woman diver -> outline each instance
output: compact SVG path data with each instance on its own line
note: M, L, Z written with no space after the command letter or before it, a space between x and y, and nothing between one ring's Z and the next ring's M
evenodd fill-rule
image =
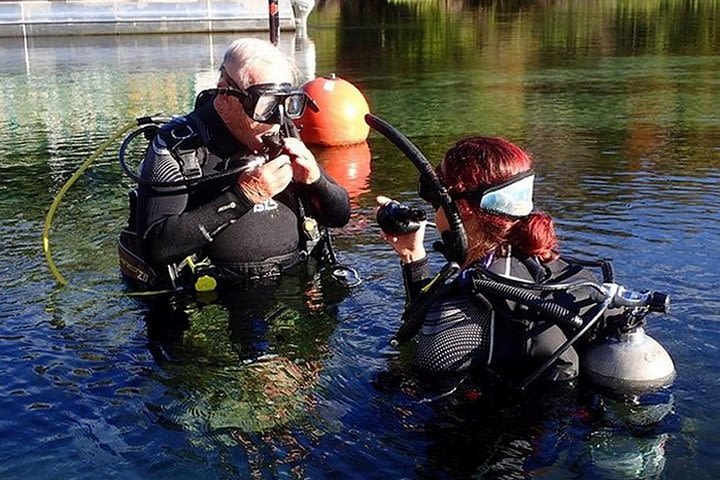
M422 308L417 328L410 336L417 336L415 365L420 372L440 376L490 370L504 377L523 376L556 354L562 352L551 365L542 370L545 379L558 381L574 379L578 375L579 363L578 354L573 346L562 348L571 333L564 325L543 318L501 295L481 294L460 286L476 271L481 270L509 280L533 283L577 281L599 283L588 270L559 259L558 242L551 217L544 213L533 211L533 160L525 151L505 139L477 136L461 140L448 150L435 173L453 204L465 229L467 241L463 258L455 258L461 270L457 279ZM382 237L400 257L409 310L416 306L431 282L429 263L423 243L427 221L416 221L416 229L383 228L383 212L403 207L386 197L380 196L378 215ZM435 221L447 248L453 220L449 219L437 190L421 175L418 187L420 196L435 208ZM558 301L566 292L552 296Z

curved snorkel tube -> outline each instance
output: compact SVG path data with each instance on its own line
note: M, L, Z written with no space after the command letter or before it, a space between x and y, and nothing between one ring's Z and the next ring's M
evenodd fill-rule
M435 170L421 151L393 126L373 114L365 114L366 123L393 143L404 155L408 157L429 185L436 189L443 210L450 226L450 230L442 233L442 242L435 242L433 248L441 252L448 262L432 280L429 284L424 287L421 294L406 308L402 318L402 325L390 341L391 346L395 346L412 338L418 331L425 315L434 302L453 287L445 282L459 272L460 266L466 259L468 243L464 226L458 211L446 189L440 182Z
M436 189L443 210L450 226L450 231L442 233L442 242L436 242L432 248L441 252L449 262L455 262L462 265L467 255L468 241L463 222L455 205L446 189L441 183L433 167L421 151L393 126L375 115L368 113L364 117L367 124L390 141L404 154L408 157L429 185Z

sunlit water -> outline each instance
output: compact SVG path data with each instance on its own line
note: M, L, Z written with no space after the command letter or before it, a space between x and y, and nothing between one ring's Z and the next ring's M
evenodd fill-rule
M54 257L71 287L57 288L42 256L41 235L45 213L60 187L96 147L136 115L186 112L197 90L214 82L220 56L234 35L162 36L0 40L0 227L4 264L0 269L4 289L0 301L0 460L0 478L493 478L716 478L720 471L719 314L720 154L720 6L684 7L669 1L660 16L652 2L628 2L625 9L606 2L569 2L552 8L520 7L506 11L487 5L441 8L367 2L368 8L329 6L311 16L307 39L283 34L282 48L297 54L304 78L335 72L362 87L373 111L401 129L435 162L456 139L475 133L503 135L532 151L537 161L537 206L556 217L564 251L579 256L614 258L619 282L632 288L661 290L672 296L671 314L649 318L649 332L669 350L679 371L674 387L638 405L606 402L578 390L503 402L469 399L453 406L421 401L428 395L405 374L406 362L386 346L397 325L404 298L397 261L380 240L373 216L374 195L384 193L418 206L411 164L381 138L372 134L368 146L340 152L316 151L323 166L352 192L354 211L350 225L333 233L339 257L360 272L364 284L346 292L329 283L290 278L272 291L185 302L184 314L120 295L124 290L117 272L114 240L125 219L128 182L115 159L117 144L100 157L63 200L50 236Z

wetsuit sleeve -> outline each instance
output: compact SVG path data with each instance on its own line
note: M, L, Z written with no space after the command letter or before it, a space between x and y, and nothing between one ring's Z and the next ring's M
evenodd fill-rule
M431 276L430 277L429 261L427 257L415 262L401 264L403 279L408 303L409 302L415 299L419 294L422 288L429 283Z
M350 206L349 195L347 191L321 170L321 175L319 179L312 184L304 186L304 190L307 194L312 215L320 224L329 227L342 227L349 221L350 215Z
M199 251L209 244L218 233L233 223L252 208L252 203L237 187L233 187L202 205L191 210L186 210L188 203L188 187L154 187L142 185L139 190L139 227L144 237L151 261L158 264L165 264L181 260L191 254ZM178 163L161 145L154 141L141 168L141 177L154 182L175 182L183 178Z

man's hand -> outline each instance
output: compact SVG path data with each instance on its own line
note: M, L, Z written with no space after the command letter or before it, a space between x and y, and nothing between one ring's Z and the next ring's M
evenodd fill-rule
M276 158L255 169L242 173L237 180L237 185L243 192L249 200L255 204L261 203L273 197L286 189L293 178L293 169L289 156L283 154Z
M292 162L293 180L299 183L306 184L310 184L316 182L320 177L321 173L314 156L301 140L292 137L284 139L284 152L288 154Z

